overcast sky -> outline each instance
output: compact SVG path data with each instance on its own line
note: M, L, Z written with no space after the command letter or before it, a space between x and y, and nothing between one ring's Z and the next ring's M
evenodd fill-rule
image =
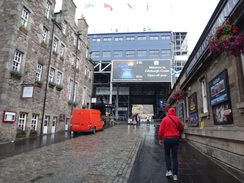
M110 32L116 29L119 31L143 31L143 28L150 29L153 31L171 31L188 32L188 37L189 51L192 51L202 32L210 18L219 1L220 0L73 0L77 7L76 12L76 19L80 18L83 13L89 26L89 33ZM56 0L55 13L62 9L61 8L63 0ZM105 9L104 4L108 5Z

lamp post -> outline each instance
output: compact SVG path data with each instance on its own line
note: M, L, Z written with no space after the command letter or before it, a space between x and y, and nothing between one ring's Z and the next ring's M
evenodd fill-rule
M56 23L56 17L54 14L54 17L52 19L52 26L51 41L49 55L48 68L47 66L46 82L45 86L44 99L42 113L41 128L41 134L43 133L43 129L44 119L45 121L44 116L46 103L47 93L48 84L49 76L51 62L52 54L53 39L54 31L54 26L55 28L54 24Z
M76 43L76 54L75 63L74 74L73 89L73 93L72 91L73 95L73 103L75 100L75 84L76 74L77 60L78 46L79 40L79 36L82 34L78 31L76 34L77 38ZM71 115L72 117L73 107L74 106L72 103L71 108Z

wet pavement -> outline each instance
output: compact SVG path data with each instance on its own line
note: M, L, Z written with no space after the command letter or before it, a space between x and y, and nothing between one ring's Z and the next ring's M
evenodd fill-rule
M113 126L95 134L82 134L74 137L70 132L50 135L45 135L41 137L16 141L15 143L0 144L0 182L7 183L23 183L27 182L44 183L126 183L159 183L176 182L165 176L165 172L164 153L163 146L158 146L156 133L158 129L158 125L152 124L143 124L139 127L133 127L132 125L123 124ZM177 182L192 183L241 183L238 180L215 163L195 149L183 140L180 145L179 156L179 173Z

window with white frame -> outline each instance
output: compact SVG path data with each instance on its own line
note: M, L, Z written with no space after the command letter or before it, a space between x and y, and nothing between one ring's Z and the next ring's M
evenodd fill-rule
M72 54L71 59L71 65L75 65L75 56L76 55Z
M19 115L18 124L17 124L19 129L25 130L27 117L27 113L20 113Z
M59 42L57 38L54 38L53 43L53 49L51 49L55 52L57 52L58 48L58 42Z
M73 84L73 80L70 80L69 84L68 95L68 100L72 100L72 94Z
M59 72L57 73L57 77L56 81L58 85L61 85L62 78L62 74L63 73Z
M203 107L203 113L207 113L208 112L207 101L207 92L206 85L206 81L204 78L201 82L202 88L202 93Z
M60 48L60 56L63 57L64 57L65 47L65 45L61 43Z
M122 57L123 51L121 50L115 50L114 53L114 57Z
M45 12L45 17L48 18L49 18L50 12L51 4L48 0L47 2Z
M24 25L22 26L27 27L28 24L29 12L26 8L23 8L21 18L21 25Z
M57 118L58 117L53 117L52 126L56 126Z
M86 87L83 87L82 100L82 105L85 105L86 94L87 92L86 91Z
M31 126L31 130L37 130L38 122L38 115L34 114L32 115L31 124L30 128Z
M16 50L14 56L13 65L12 69L13 67L13 70L19 71L20 70L21 60L22 62L23 53L19 52L21 51Z
M87 59L88 57L89 59L89 50L90 49L86 48L86 55L85 53Z
M53 68L50 69L49 80L50 82L54 82L55 69Z
M138 57L146 57L146 55L147 51L145 50L138 50Z
M77 58L76 67L76 69L79 69L80 67L80 59Z
M87 76L87 70L88 70L87 66L85 66L84 73L85 76Z
M62 24L62 32L65 36L66 35L67 23L64 21Z
M77 37L75 33L73 35L73 44L75 47L76 43Z
M45 116L44 125L45 126L49 126L50 116Z
M78 39L78 45L77 49L80 50L81 48L81 41L82 40Z
M74 101L76 101L77 91L77 83L75 83L74 88Z
M45 27L43 27L42 34L42 41L46 43L47 43L47 39L48 31Z
M91 78L91 69L88 69L88 78L92 79Z
M36 81L40 81L41 79L42 74L42 70L43 66L42 65L38 63L37 65L36 74Z

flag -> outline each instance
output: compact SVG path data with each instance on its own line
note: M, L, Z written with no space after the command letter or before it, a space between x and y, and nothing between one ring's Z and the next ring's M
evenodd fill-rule
M181 72L181 70L176 70L172 68L171 67L172 75L176 74L180 74Z
M84 7L86 9L90 7L94 7L94 5L92 4L85 4Z
M129 7L130 8L134 10L130 4L128 2L127 4Z
M114 9L112 7L105 3L104 4L104 8L110 8L110 12L111 11Z

